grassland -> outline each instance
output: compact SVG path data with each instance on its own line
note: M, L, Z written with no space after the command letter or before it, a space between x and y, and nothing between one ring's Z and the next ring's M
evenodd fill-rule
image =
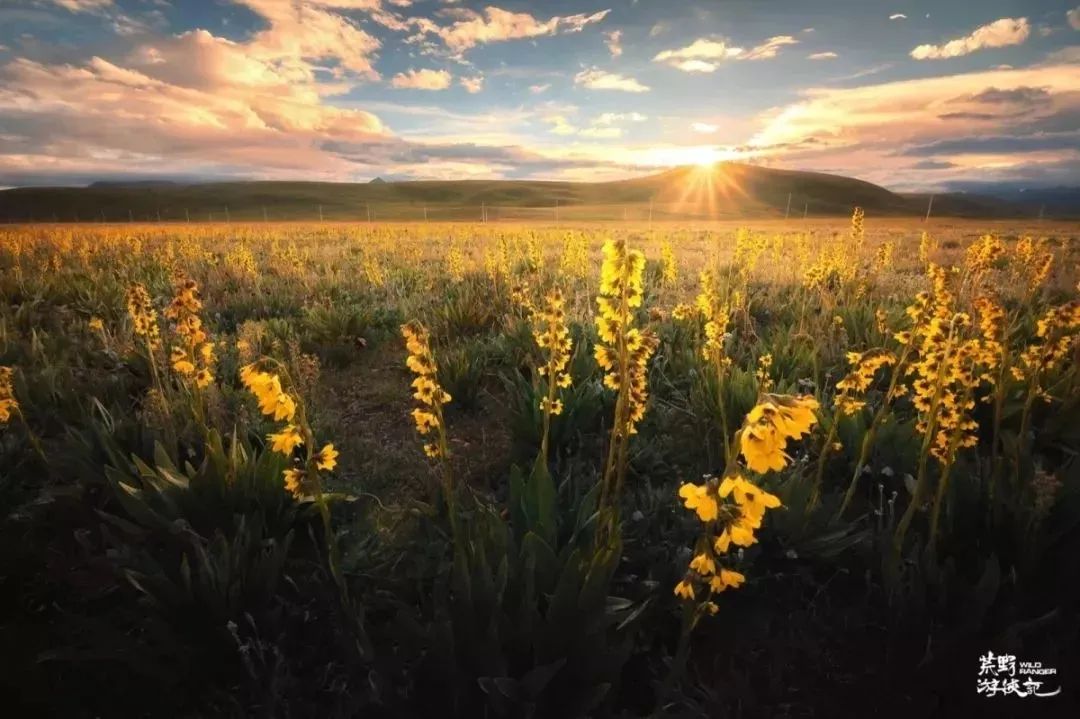
M420 181L373 183L241 182L98 184L83 188L19 188L0 191L0 221L124 222L303 221L477 221L562 222L691 220L704 221L731 218L821 217L840 218L849 216L855 204L876 216L925 216L930 196L898 194L869 183L841 176L723 163L710 168L681 168L657 174L616 182L475 181ZM936 217L1017 218L1039 216L1041 206L1019 204L973 195L941 194L933 199Z
M1056 221L913 219L859 214L852 218L582 222L569 215L527 223L270 222L22 225L0 228L0 453L0 608L1 681L19 716L687 716L861 716L986 710L975 690L979 654L991 648L1057 668L1066 693L1040 706L1067 710L1080 647L1080 368L1080 225Z

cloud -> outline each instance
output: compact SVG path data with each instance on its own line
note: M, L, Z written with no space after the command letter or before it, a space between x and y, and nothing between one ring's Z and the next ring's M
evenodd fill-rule
M670 63L672 67L683 71L693 73L709 73L713 72L719 67L718 63L709 62L701 60L692 59L690 60L682 60Z
M539 84L530 85L529 88L530 93L535 94L541 94L545 92L551 88L551 83L543 83Z
M1073 162L1080 171L1080 139L1075 134L1080 122L1080 65L1061 62L1018 69L980 71L846 88L815 88L804 91L802 100L766 113L762 118L763 126L748 143L749 150L799 167L834 170L894 186L904 181L904 173L912 170L909 157L916 155L958 165L949 172L969 177L990 171L1004 173L1028 164Z
M595 68L581 70L574 78L575 84L591 89L606 90L614 90L637 93L647 92L651 89L634 78L616 73L612 73Z
M377 0L311 0L306 3L294 3L277 0L232 0L237 4L244 5L268 22L268 27L256 33L245 45L251 55L262 60L298 66L303 62L311 60L334 60L342 70L371 79L378 79L379 75L373 67L373 56L380 46L380 42L349 19L337 13L328 12L326 8L365 9L378 5Z
M618 127L598 127L594 126L580 131L580 135L594 139L611 139L621 137L623 133L622 129Z
M783 46L797 44L797 40L789 35L775 36L752 48L748 49L728 45L724 39L701 38L682 48L664 50L654 56L653 61L665 63L682 71L708 73L715 71L723 60L759 60L775 58Z
M481 92L484 86L484 77L481 75L477 75L472 77L464 77L460 78L460 84L468 93L473 94Z
M545 119L552 125L549 131L554 134L561 135L574 135L579 131L577 127L570 123L566 117L562 115L552 115Z
M608 112L600 115L594 120L595 124L602 125L610 125L619 122L643 122L647 120L647 116L637 112L621 113L616 113Z
M691 124L691 128L694 132L702 134L711 134L716 132L719 128L717 125L703 122L695 122Z
M644 115L636 112L622 113L602 113L594 119L589 127L579 128L569 121L564 115L558 114L548 116L544 120L551 125L549 132L564 136L577 135L592 139L611 139L621 137L624 133L623 128L616 123L633 122L641 123L649 119Z
M815 60L819 60L834 59L838 57L837 53L830 51L823 52L819 52L808 55L808 59Z
M623 51L621 45L622 30L616 30L605 33L605 44L610 53L612 58L616 58L622 55Z
M49 65L19 58L0 69L0 116L5 117L6 136L0 144L0 175L22 170L115 169L130 173L168 170L171 166L191 171L214 167L243 167L256 172L333 171L342 167L333 158L314 150L321 141L331 138L353 142L383 141L389 135L377 117L365 111L325 106L312 88L289 83L283 76L245 74L226 87L215 66L191 73L186 85L167 82L135 69L122 67L96 56L83 65Z
M451 74L444 70L436 70L426 69L412 70L396 74L392 79L391 83L393 87L401 89L436 90L442 90L448 88L452 79Z
M937 170L951 169L959 166L955 163L947 161L929 160L924 160L914 163L911 167L918 170L928 170L932 171Z
M896 13L889 15L888 20L902 20L907 19L907 15L902 13Z
M967 55L982 49L1004 47L1022 44L1030 35L1031 29L1027 18L1003 18L978 28L965 37L954 39L942 45L923 44L913 49L910 54L912 58L920 60L953 58Z
M462 8L454 13L459 19L449 26L441 27L429 22L420 27L421 33L435 33L453 53L461 53L482 44L549 35L579 32L588 25L599 22L609 14L610 10L602 10L596 13L565 16L554 16L545 21L523 12L512 12L496 7L487 7L482 13Z
M735 59L742 60L753 60L770 59L776 57L781 47L788 45L798 44L798 40L789 35L773 36L761 44L747 51Z
M1080 6L1077 7L1066 12L1066 18L1069 25L1075 30L1080 31Z
M995 135L943 140L905 148L902 154L912 156L995 155L1024 153L1046 150L1054 151L1067 150L1074 150L1080 146L1080 132L1040 133L1022 136L1006 135Z
M657 62L676 62L688 60L716 60L736 58L745 51L741 48L728 46L724 40L713 40L702 38L695 41L686 47L663 51L654 56L653 60Z
M54 4L74 13L98 11L113 5L113 0L46 0Z

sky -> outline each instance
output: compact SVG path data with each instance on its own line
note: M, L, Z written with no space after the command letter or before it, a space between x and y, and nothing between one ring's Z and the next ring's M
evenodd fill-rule
M1080 185L1080 5L1052 0L533 0L0 0L0 186L85 184L100 179L277 179L343 181L480 178L606 180L641 175L674 166L728 160L849 175L899 190L948 188L971 182L1009 182L1035 186Z

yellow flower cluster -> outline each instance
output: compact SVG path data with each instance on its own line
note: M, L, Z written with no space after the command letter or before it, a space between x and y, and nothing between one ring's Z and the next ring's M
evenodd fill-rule
M840 243L835 243L823 250L814 262L808 267L803 276L803 286L810 290L826 290L835 292L854 279L856 270L853 260L854 256L850 249L846 248Z
M978 277L989 271L1006 253L1005 245L1000 239L992 235L988 234L982 236L979 240L971 244L967 249L965 255L965 267L971 275Z
M538 347L546 352L546 360L539 368L539 374L547 378L547 392L540 402L540 409L547 415L560 415L563 408L562 401L555 397L556 389L569 387L571 383L571 375L566 371L572 348L572 341L567 323L564 297L558 289L554 289L547 294L543 309L534 314L534 322L533 335Z
M125 299L128 313L132 323L135 335L144 339L150 349L157 349L160 345L160 332L157 321L157 313L154 308L148 292L142 284L135 283L128 288Z
M985 369L984 373L980 376L980 380L991 385L996 383L996 377L990 373L1001 367L1005 359L1006 352L1005 341L1005 324L1006 316L1004 308L995 300L985 295L976 299L974 303L974 308L979 319L979 327L981 338L978 343L979 356L977 363ZM987 395L985 399L990 400L992 395Z
M698 518L705 526L705 530L698 542L686 575L674 588L675 595L688 600L695 599L699 589L705 589L710 599L702 605L712 615L719 609L711 600L711 595L742 586L746 577L739 572L722 567L718 563L734 544L739 547L748 547L757 542L754 532L761 527L766 511L780 506L779 498L757 487L735 471L729 473L721 480L709 477L703 485L687 483L680 486L679 493L686 508L695 512Z
M672 243L669 239L665 239L661 245L661 257L662 267L661 278L662 282L665 286L672 287L676 285L678 277L678 266Z
M857 251L861 249L865 241L865 232L864 221L865 215L864 210L860 207L856 206L853 210L851 221L850 235L853 247Z
M259 370L255 364L250 364L240 368L240 378L245 387L255 396L258 402L260 412L271 417L276 421L292 422L296 414L297 408L297 403L289 394L284 391L280 378L277 374L273 374Z
M453 399L440 385L437 377L438 369L427 330L416 321L401 326L400 330L405 341L408 353L406 365L416 376L411 384L414 390L413 397L422 405L413 410L412 414L416 428L419 434L426 437L435 431L437 435L437 441L429 441L424 444L425 454L432 458L446 457L447 452L441 408Z
M740 450L748 468L759 473L782 469L790 459L785 451L788 439L797 439L808 433L817 420L815 413L820 404L812 396L792 396L765 394L747 416L740 434Z
M921 265L925 266L929 264L931 260L931 255L936 249L936 242L928 232L924 230L921 234L919 247L918 251L919 255L919 261Z
M852 370L836 384L838 393L835 399L835 408L842 414L848 416L854 415L865 407L865 401L861 398L870 387L878 371L884 367L895 364L896 358L892 352L882 349L874 349L862 353L856 352L849 352L846 357Z
M533 302L531 289L527 281L522 280L511 288L511 303L522 310L525 314L531 316L535 311L535 307Z
M190 279L179 282L175 296L164 312L165 317L173 321L176 333L183 343L173 347L170 358L173 369L184 378L193 378L196 386L201 389L207 387L214 379L211 368L214 362L214 344L210 342L203 328L199 312L202 308L202 304L198 297L198 288L195 282Z
M755 374L759 392L768 392L772 389L773 382L770 375L770 371L773 363L773 357L769 352L759 357Z
M589 271L589 248L587 235L579 231L570 231L565 234L562 254L560 258L560 270L563 275L576 278L585 278Z
M1036 323L1036 340L1021 352L1019 364L1010 368L1014 378L1020 381L1030 378L1033 384L1038 384L1043 375L1054 370L1065 362L1080 337L1080 301L1074 301L1067 304L1049 308ZM1039 388L1038 393L1046 399L1046 393Z
M741 275L745 278L749 277L757 266L761 256L768 250L769 240L768 235L756 234L745 228L739 228L736 233L735 251L733 261L738 268Z
M891 240L884 242L876 249L873 262L873 268L875 272L883 273L893 269L895 256L895 242Z
M363 257L362 264L363 273L368 283L375 287L380 288L384 287L386 282L385 274L377 256L374 253L366 252Z
M0 366L0 424L6 424L10 419L13 413L19 411L19 404L14 395L13 382L13 368L6 366Z
M597 299L599 310L596 321L600 341L594 348L595 360L605 372L604 386L621 393L622 416L618 418L613 431L620 436L634 434L636 425L644 416L647 398L647 364L659 343L652 331L633 328L633 311L641 306L643 297L643 278L645 259L641 252L628 250L623 239L606 242L603 248L604 259L601 270L600 294Z
M1018 270L1019 278L1025 284L1029 294L1035 294L1043 285L1049 276L1053 263L1053 254L1045 249L1045 241L1035 241L1028 235L1018 240L1014 249L1015 266Z
M242 366L239 373L242 384L256 397L260 413L286 424L277 431L266 435L273 451L292 459L297 447L305 447L308 451L303 462L283 471L285 489L297 497L307 494L307 485L313 469L330 471L335 468L339 454L332 443L326 443L320 451L312 453L314 438L305 418L302 404L285 390L280 375L259 369L257 362Z
M466 269L466 263L464 254L456 238L449 245L445 259L447 273L452 281L456 283L463 281L465 277Z
M258 275L258 268L254 255L246 244L239 243L227 252L224 259L224 265L228 273L240 279L255 279Z
M713 317L717 310L721 305L721 298L717 289L717 284L716 277L713 271L707 269L702 271L699 277L699 292L695 299L695 306L702 316L707 319Z
M672 310L671 317L677 321L682 322L688 321L694 317L696 313L695 307L687 303L678 303Z
M982 343L976 338L967 338L967 332L971 327L971 318L967 313L954 311L955 297L948 288L948 274L941 268L932 264L927 268L933 285L933 293L919 293L914 304L906 310L914 326L910 333L899 333L896 338L903 344L914 342L918 355L906 372L912 377L913 405L919 414L915 430L932 438L930 453L943 464L951 464L957 449L976 445L977 424L969 415L975 404L972 396L980 375L979 368L983 360ZM977 258L974 267L982 266ZM989 247L994 243L982 243Z

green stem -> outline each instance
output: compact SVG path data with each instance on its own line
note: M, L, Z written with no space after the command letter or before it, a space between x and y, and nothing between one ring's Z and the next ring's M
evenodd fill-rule
M824 445L818 459L814 481L809 501L808 510L813 510L819 502L826 461L837 433L837 428L841 414L838 409L834 414L832 423L827 434Z

